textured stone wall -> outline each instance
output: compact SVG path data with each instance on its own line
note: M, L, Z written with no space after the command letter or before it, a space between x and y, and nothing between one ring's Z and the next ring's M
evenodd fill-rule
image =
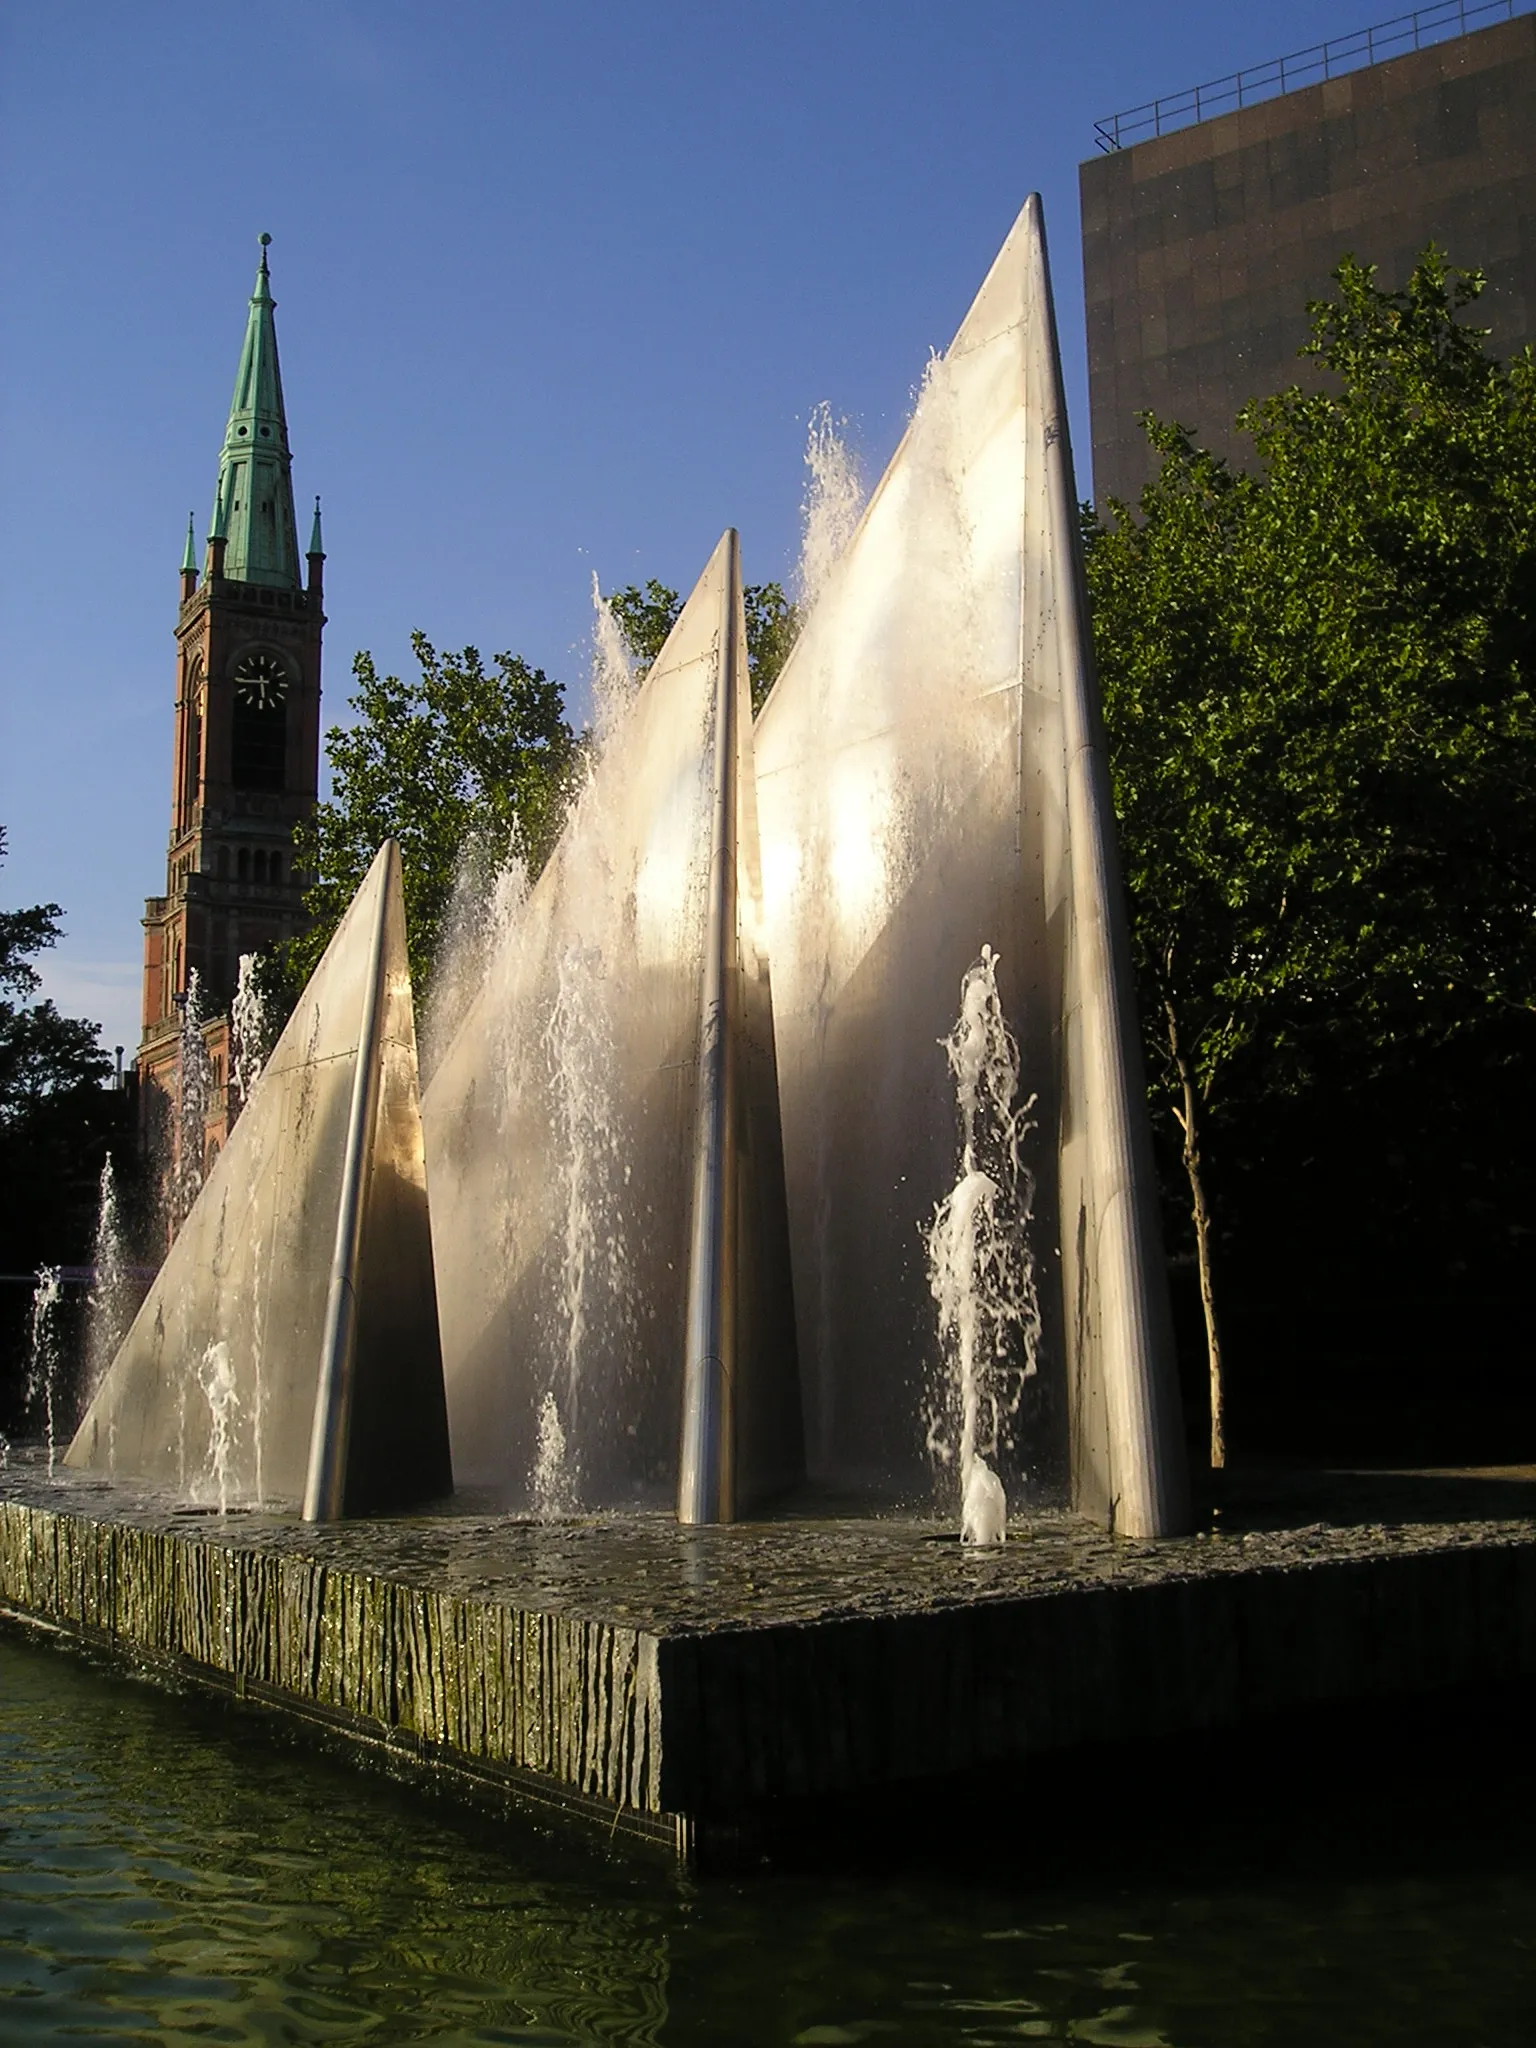
M635 1814L658 1813L661 1729L655 1639L638 1630L491 1603L370 1575L291 1552L247 1547L0 1501L0 1603L157 1666L188 1666L188 1676L226 1680L233 1692L302 1710L454 1760L536 1775L570 1794Z
M1295 353L1307 336L1306 302L1329 293L1331 272L1345 253L1380 266L1379 284L1400 286L1425 243L1434 238L1454 264L1485 269L1489 283L1476 317L1503 355L1536 339L1536 15L1527 15L1088 161L1080 169L1095 497L1135 498L1151 469L1138 411L1180 420L1204 445L1244 460L1250 444L1230 428L1244 402L1308 378Z
M1384 1554L1375 1531L1334 1537L1334 1560L1298 1568L1215 1569L1207 1576L1076 1587L1060 1596L905 1617L897 1624L862 1617L819 1628L743 1631L660 1644L668 1744L663 1796L669 1806L703 1816L741 1812L779 1800L817 1801L850 1790L915 1788L928 1781L1049 1756L1093 1746L1134 1748L1163 1737L1243 1727L1314 1710L1403 1700L1447 1687L1513 1681L1536 1673L1536 1543L1469 1544L1430 1552Z

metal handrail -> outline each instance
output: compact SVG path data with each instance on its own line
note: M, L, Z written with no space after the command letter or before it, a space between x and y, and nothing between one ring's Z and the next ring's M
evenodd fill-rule
M1095 122L1096 148L1109 152L1299 88L1367 66L1391 56L1453 38L1490 16L1508 20L1527 10L1536 0L1435 0L1433 5L1142 105Z

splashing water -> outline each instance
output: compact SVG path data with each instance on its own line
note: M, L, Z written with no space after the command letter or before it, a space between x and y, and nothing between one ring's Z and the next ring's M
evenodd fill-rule
M1003 1016L996 983L997 955L988 945L962 980L960 1018L942 1045L955 1081L962 1136L958 1178L937 1208L927 1235L930 1287L936 1303L945 1374L929 1413L927 1448L941 1465L959 1464L962 1540L973 1543L1001 1543L1007 1527L1004 1488L988 1461L1007 1445L1026 1381L1036 1370L1040 1317L1033 1262L1027 1239L1033 1196L1032 1179L1019 1160L1035 1096L1018 1104L1020 1054Z
M532 884L524 848L515 844L509 852L474 834L461 848L433 974L432 991L422 1024L420 1053L422 1086L426 1087L487 981L494 962L511 954ZM626 719L639 685L624 635L594 571L591 582L594 619L590 671L593 746L586 751L586 774L576 801L590 795L592 773L601 754Z
M615 1056L602 943L575 941L567 945L558 960L556 995L542 1035L551 1083L564 1199L560 1300L564 1323L564 1372L567 1420L574 1432L579 1417L581 1365L587 1333L596 1312L622 1318L627 1313L628 1257L617 1193L629 1176L622 1159L618 1112L613 1092ZM591 682L595 745L570 831L576 842L600 825L602 806L594 777L597 764L615 740L633 708L639 684L624 635L594 571ZM541 1463L548 1421L559 1431L562 1462L566 1443L551 1392L539 1411L539 1450ZM565 1483L574 1496L575 1472L567 1469Z
M180 1031L179 1090L176 1161L171 1194L171 1223L178 1230L193 1206L203 1185L207 1113L213 1093L213 1072L203 1035L203 1006L199 972L194 968L189 975Z
M808 476L801 507L802 523L801 550L794 583L798 604L807 611L815 604L855 531L863 510L864 491L857 463L842 433L847 419L834 420L829 403L823 401L813 409L809 422L804 460Z
M219 1514L228 1512L230 1459L233 1443L234 1418L240 1406L230 1348L226 1342L216 1341L209 1345L198 1368L198 1380L208 1404L210 1431L207 1478L216 1489Z
M1005 1491L1001 1481L979 1453L972 1458L969 1476L965 1482L961 1510L961 1541L968 1545L985 1546L1003 1543L1006 1539L1007 1516Z
M104 1162L99 1185L98 1213L93 1250L93 1274L87 1305L87 1368L86 1401L92 1399L111 1364L133 1318L136 1292L117 1186L113 1157L109 1152Z
M58 1321L62 1292L62 1272L56 1265L39 1269L31 1303L30 1342L24 1399L29 1410L42 1401L48 1474L53 1475L56 1451L56 1410L61 1352Z
M536 1452L531 1481L531 1490L534 1510L540 1521L551 1522L570 1515L576 1508L575 1476L568 1463L568 1448L554 1393L551 1389L545 1393L539 1411Z
M525 858L517 850L498 862L487 842L476 835L460 851L419 1035L420 1082L424 1089L486 983L489 968L520 923L531 885Z
M594 731L600 752L623 722L636 694L637 684L634 665L621 626L600 589L596 571L592 576L592 597L594 616L590 678Z
M525 1308L507 1340L528 1363L528 1379L484 1390L481 1414L454 1444L457 1465L525 1501L576 1509L613 1462L612 1411L595 1396L629 1371L643 1302L634 1281L623 1207L631 1176L626 1076L618 1071L614 1044L632 992L625 976L647 905L620 832L634 792L601 772L610 745L623 743L641 698L617 623L594 582L591 684L592 723L582 737L565 830L536 898L523 862L505 862L487 892L478 858L463 863L438 959L423 1034L423 1093L440 1269L459 1277L444 1288L444 1349L456 1343L457 1299L487 1271L515 1266ZM542 1164L536 1177L518 1169L531 1150ZM485 1143L489 1129L502 1133L504 1148Z
M556 996L542 1037L551 1079L564 1203L560 1303L563 1314L566 1411L573 1429L579 1416L581 1363L588 1326L605 1295L612 1314L621 1313L627 1289L628 1263L621 1213L615 1197L624 1179L617 1108L612 1094L616 1060L608 1011L601 948L574 941L559 957Z
M259 1077L270 1050L271 1027L267 1000L258 980L258 955L242 954L239 958L237 985L231 1009L230 1079L237 1098L236 1113L244 1108Z

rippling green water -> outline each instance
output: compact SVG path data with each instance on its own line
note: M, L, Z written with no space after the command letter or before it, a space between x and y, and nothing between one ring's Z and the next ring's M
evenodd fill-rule
M1245 1817L1220 1769L1162 1811L1129 1879L1109 1840L1066 1843L1060 1812L1031 1840L1027 1800L1001 1832L991 1808L957 1813L947 1845L849 1874L775 1872L697 1884L466 1815L280 1743L254 1724L94 1669L61 1652L0 1635L0 2041L207 2043L581 2042L767 2044L1076 2042L1132 2048L1361 2048L1376 2042L1445 2048L1529 2048L1536 2039L1536 1881L1528 1782L1513 1785L1481 1752L1466 1762L1407 1749L1362 1815L1346 1813L1348 1776L1322 1800L1288 1792ZM1193 1804L1208 1813L1197 1826L1168 1822Z

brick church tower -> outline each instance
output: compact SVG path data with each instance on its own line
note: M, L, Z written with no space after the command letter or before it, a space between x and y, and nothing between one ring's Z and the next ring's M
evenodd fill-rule
M288 443L265 233L225 436L203 569L199 576L190 524L181 574L170 822L165 895L146 899L142 1038L137 1057L144 1131L173 1124L179 1093L180 1030L190 974L197 973L213 1080L205 1150L216 1150L225 1138L229 1008L242 956L295 932L302 920L302 883L294 874L292 832L316 804L319 755L323 562L318 499L307 554L307 580L301 578Z

